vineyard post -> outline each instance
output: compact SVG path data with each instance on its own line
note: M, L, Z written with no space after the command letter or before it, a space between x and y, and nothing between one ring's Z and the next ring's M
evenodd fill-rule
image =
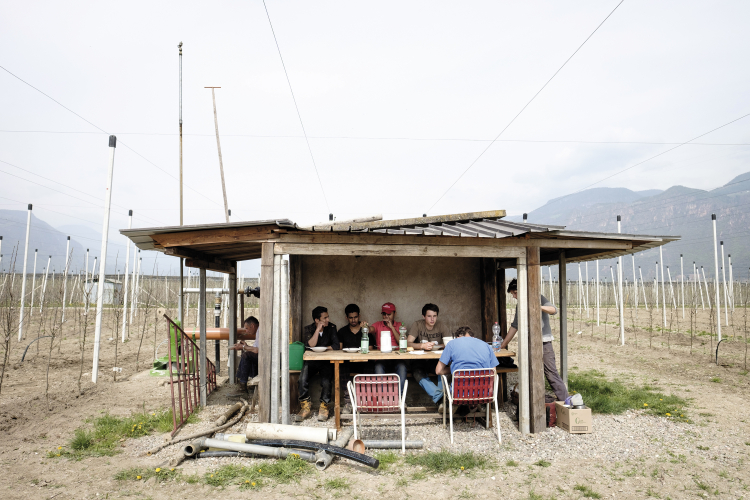
M717 342L720 342L722 338L721 333L720 315L721 311L719 299L719 276L718 253L717 242L716 219L716 214L712 214L713 236L713 245L715 265L715 298L716 310L717 332Z

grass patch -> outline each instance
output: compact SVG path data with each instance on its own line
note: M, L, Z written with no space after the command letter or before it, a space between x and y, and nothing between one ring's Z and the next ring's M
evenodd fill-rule
M601 495L593 490L589 487L581 484L577 484L574 488L575 491L579 491L583 497L588 498L600 499Z
M705 446L703 446L699 445L698 447L697 445L697 449L703 451L709 450L709 447Z
M539 460L532 465L535 465L541 467L548 467L552 464L550 462L543 459L541 459Z
M226 465L203 475L203 483L213 486L225 486L236 485L243 489L252 489L259 488L268 482L279 484L284 484L298 481L300 477L312 472L312 466L299 458L291 456L283 460L278 460L249 467L236 465Z
M426 479L426 473L422 471L417 471L412 474L411 479L414 481L420 481Z
M346 489L346 490L350 489L350 485L348 480L344 478L336 478L334 479L330 479L325 481L323 485L325 489L330 490L341 490Z
M119 481L129 480L136 481L144 481L152 477L155 477L157 482L163 482L169 480L173 480L181 476L180 471L173 468L139 468L137 467L124 470L117 473L113 478Z
M487 465L488 459L483 456L474 454L473 452L461 453L453 453L446 451L438 452L427 452L419 454L408 455L405 459L409 465L417 466L421 466L433 473L443 473L447 471L463 471L478 468L483 468Z
M688 421L685 410L688 401L677 396L668 396L658 392L658 388L649 385L637 386L627 386L619 380L608 380L603 372L596 370L590 370L585 372L575 373L569 373L569 387L572 392L578 392L583 396L584 402L594 413L611 414L620 414L629 409L644 409L649 414L657 416L667 417L682 421Z
M127 417L116 417L108 414L85 421L90 425L76 429L73 437L66 446L59 446L56 451L48 452L47 458L63 457L62 456L79 460L88 456L111 456L120 452L119 443L127 438L138 438L156 432L168 432L172 430L172 409L159 411L137 413ZM192 414L188 422L198 421L196 416Z
M375 453L374 457L379 461L379 470L388 470L389 466L398 462L399 458L398 454L392 451L385 452L381 452Z
M508 460L505 465L508 467L515 467L519 465L515 460Z
M716 383L721 383L721 379L718 377L712 377L710 380L711 382Z

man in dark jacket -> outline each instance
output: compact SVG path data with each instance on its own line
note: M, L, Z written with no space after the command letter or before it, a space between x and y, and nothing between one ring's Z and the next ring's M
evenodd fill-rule
M309 391L309 382L311 377L318 373L321 377L321 402L318 415L318 421L324 421L328 419L331 403L332 381L334 373L332 364L329 360L313 361L304 360L299 380L299 398L301 409L297 419L303 420L309 417L312 412ZM338 350L339 346L336 325L330 322L327 308L318 305L312 312L314 322L303 329L303 338L306 347L325 347L329 350Z

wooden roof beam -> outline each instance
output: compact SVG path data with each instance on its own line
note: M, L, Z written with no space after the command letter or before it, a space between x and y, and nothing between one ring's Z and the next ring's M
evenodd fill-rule
M236 271L234 262L228 261L223 259L217 258L212 255L197 251L191 248L177 247L165 248L165 254L171 256L181 257L186 259L185 263L186 267L201 268L224 273L234 274Z

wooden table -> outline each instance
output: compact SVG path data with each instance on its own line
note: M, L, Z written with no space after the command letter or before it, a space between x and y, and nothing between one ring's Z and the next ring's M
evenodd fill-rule
M303 356L303 360L310 361L329 361L334 364L335 418L336 427L340 432L341 426L340 387L339 365L345 361L354 362L360 362L394 360L436 360L436 365L443 351L438 352L424 351L424 354L415 354L411 352L401 353L394 351L390 353L383 353L372 349L368 354L362 354L358 352L352 353L348 353L341 350L330 350L323 352L314 352L306 350ZM495 351L496 357L515 357L517 353L507 350Z

